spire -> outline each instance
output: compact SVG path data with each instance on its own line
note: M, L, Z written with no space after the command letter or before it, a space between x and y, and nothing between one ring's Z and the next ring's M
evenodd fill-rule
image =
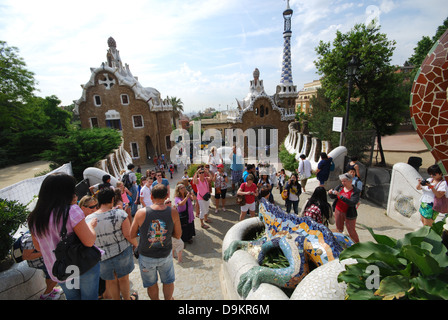
M284 21L284 33L283 31L284 43L283 56L282 67L281 84L292 84L293 82L292 76L291 53L291 33L292 35L291 26L291 19L293 14L293 10L289 7L289 0L285 0L287 1L287 7L283 13Z

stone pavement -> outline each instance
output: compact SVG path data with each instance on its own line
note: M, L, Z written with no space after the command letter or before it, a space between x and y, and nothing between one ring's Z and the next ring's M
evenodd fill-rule
M221 300L226 298L221 288L220 273L222 262L222 241L226 233L239 219L240 207L235 204L235 197L228 193L226 211L215 212L214 197L212 197L209 217L212 221L209 229L201 229L199 219L195 219L196 235L192 244L186 244L183 254L183 262L179 263L176 258L174 262L176 278L175 284L174 297L177 300ZM374 241L367 229L363 225L370 227L377 233L401 239L406 233L413 231L387 216L385 209L370 203L362 199L358 209L357 230L361 241ZM130 277L132 290L137 291L141 300L149 300L146 290L142 286L138 264L136 260L136 266ZM303 193L300 197L299 210L303 207L319 182L315 179L309 179L307 186L307 193ZM276 204L284 208L284 202L281 198L279 190L274 189L273 193ZM168 178L173 189L175 184L179 181L183 171L179 170L172 180ZM163 299L162 287L159 282L160 298ZM330 229L335 228L334 224Z
M183 252L183 263L174 262L176 276L174 298L178 300L215 300L226 299L221 289L220 276L222 262L221 257L222 241L226 233L239 219L239 207L235 203L235 198L228 194L226 208L226 212L220 211L215 215L214 200L213 196L210 211L210 217L213 222L209 224L210 229L201 229L199 219L195 220L196 230L196 236L192 244L187 244ZM413 231L387 216L386 210L361 198L361 203L358 209L357 230L361 241L372 241L373 239L368 231L363 225L371 227L375 233L387 235L396 238L401 238L407 233ZM428 166L434 163L432 155L421 146L421 140L414 132L401 134L383 138L383 147L385 151L387 164L391 166L397 162L406 162L410 156L418 156L423 158L423 164L419 172L424 172ZM35 162L6 168L0 170L1 181L5 187L24 179L33 177L36 172L42 171L48 168L48 163L42 162ZM130 277L132 290L139 292L139 300L150 300L142 284L137 260L135 260L135 268ZM299 208L302 208L318 183L316 179L310 179L307 185L308 192L300 196ZM179 181L184 171L180 170L169 180L172 187ZM284 202L276 188L273 192L276 203L284 209ZM154 169L152 166L142 168L143 173L147 168ZM164 298L160 287L160 298ZM171 196L174 198L174 191Z

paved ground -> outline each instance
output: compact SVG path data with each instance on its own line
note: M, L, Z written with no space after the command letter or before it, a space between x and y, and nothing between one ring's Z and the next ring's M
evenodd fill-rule
M195 300L217 300L226 298L222 292L219 277L221 265L221 253L222 241L227 231L239 220L239 208L235 203L235 198L230 196L227 201L226 212L220 211L215 215L214 203L210 209L210 217L213 221L207 230L200 228L199 219L196 219L196 236L192 244L187 244L184 250L182 263L174 262L176 275L174 298L178 300L186 299ZM370 241L374 239L363 225L370 227L377 233L399 238L412 230L404 226L387 216L385 209L361 199L361 204L358 210L357 229L361 241ZM410 156L418 156L423 158L423 164L420 170L424 170L435 161L432 157L416 134L401 134L383 139L383 146L386 153L387 164L392 165L397 162L406 162ZM35 173L47 169L49 164L42 162L28 164L6 168L0 170L0 188L10 185L26 178L33 178ZM130 277L132 290L137 291L141 300L149 300L146 290L142 287L139 269L136 260L136 267ZM300 196L299 208L302 208L317 184L317 180L310 180L307 185L308 193ZM276 203L284 207L284 203L281 199L279 191L275 189L274 196ZM169 183L174 186L183 174L181 169Z

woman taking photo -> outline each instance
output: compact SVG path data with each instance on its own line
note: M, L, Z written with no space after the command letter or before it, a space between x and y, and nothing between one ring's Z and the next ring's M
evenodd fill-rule
M349 174L346 173L339 176L341 184L334 189L329 190L329 194L332 199L337 198L333 204L336 227L338 231L342 233L344 229L344 223L350 237L355 243L359 242L359 238L355 228L356 227L357 212L356 207L359 201L361 191L352 185L352 181L353 177Z
M181 181L176 185L175 192L175 197L174 201L181 220L182 234L181 238L183 242L191 244L195 235L194 218L195 220L193 204L194 195L188 192L185 185Z
M301 186L299 182L298 181L298 175L297 173L293 173L287 183L285 187L288 193L288 198L285 200L286 212L289 213L291 212L291 206L293 209L295 214L298 215L298 209L299 197L301 193Z
M94 245L96 238L95 228L97 224L97 219L93 219L87 224L85 220L85 214L76 203L77 199L75 192L76 181L74 177L63 173L55 173L47 176L42 183L35 208L30 214L28 218L28 224L36 250L41 252L48 272L52 280L59 283L65 294L67 300L97 300L98 296L100 267L100 262L79 277L79 286L67 285L65 281L61 281L53 275L52 270L56 257L53 251L60 241L60 234L64 216L68 209L68 219L66 224L67 234L74 232L86 247L91 247ZM67 281L72 282L73 279L68 278Z
M197 197L199 204L199 216L201 223L201 227L206 229L210 227L204 223L206 222L208 223L212 222L208 219L208 215L210 204L210 195L209 191L211 180L209 176L205 177L205 168L199 168L196 172L193 178L193 182L197 188Z
M244 219L248 210L251 217L255 216L256 197L258 197L258 188L254 181L254 176L251 174L249 174L246 179L246 182L242 183L240 187L237 192L237 195L244 196L245 198L245 205L241 206L241 210L240 221L244 220Z
M447 184L438 165L432 165L427 169L427 173L432 177L425 181L420 180L419 178L417 186L416 185L417 190L422 190L423 194L420 200L421 204L419 210L422 223L427 226L432 226L439 213L433 208L436 198L441 199L442 197L446 197Z

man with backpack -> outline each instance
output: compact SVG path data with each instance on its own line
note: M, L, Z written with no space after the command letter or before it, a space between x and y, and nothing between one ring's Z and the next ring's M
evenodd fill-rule
M121 180L126 188L130 191L131 191L131 204L130 202L131 210L131 214L133 218L137 210L137 204L135 203L138 195L137 179L136 175L134 171L135 169L135 165L133 164L129 164L127 168L129 169L126 172L123 176Z

